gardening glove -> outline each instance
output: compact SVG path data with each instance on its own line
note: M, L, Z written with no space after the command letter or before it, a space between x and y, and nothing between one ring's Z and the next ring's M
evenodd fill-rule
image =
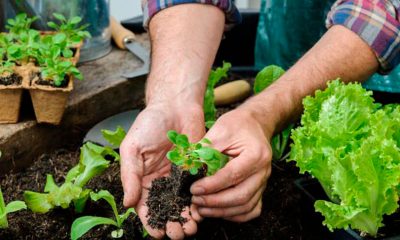
M213 143L213 147L232 158L225 167L218 171L215 175L203 178L192 185L191 190L193 195L192 203L198 207L198 213L203 217L213 217L222 218L237 222L244 222L260 216L262 205L262 195L271 172L271 167L272 151L268 140L259 122L243 109L240 108L227 113L218 119L214 126L208 132L205 137Z
M164 104L154 104L148 106L137 118L120 147L121 159L121 178L124 191L124 205L127 207L134 207L146 229L151 236L158 239L164 237L165 233L170 239L182 239L186 236L192 235L197 232L197 224L189 213L189 208L181 215L188 220L183 226L178 222L168 222L165 229L158 230L151 228L148 224L146 203L150 187L153 180L168 175L171 167L171 163L166 157L167 152L171 149L172 145L168 139L166 133L170 130L175 130L187 134L193 142L199 141L205 135L205 130L203 112L201 107L191 107L187 105L182 109Z

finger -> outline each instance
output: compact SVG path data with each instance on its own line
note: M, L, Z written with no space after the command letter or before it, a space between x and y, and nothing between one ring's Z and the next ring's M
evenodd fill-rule
M245 214L232 217L225 218L226 220L236 222L246 222L255 218L259 217L261 213L262 207L262 200L260 199L258 203L254 209L250 212Z
M179 222L172 222L168 221L166 225L166 233L169 238L173 240L179 240L184 239L185 235L181 225Z
M199 207L218 208L224 208L228 207L241 206L249 202L259 190L264 188L266 181L266 170L263 170L253 175L239 184L235 186L222 191L218 192L214 194L195 196L192 197L192 203L198 205Z
M135 209L136 209L139 217L145 229L146 229L150 236L154 237L152 238L160 239L164 237L165 233L166 232L162 229L155 229L150 226L148 222L148 208L145 201L147 200L148 194L148 190L143 190L142 192L142 196L138 203L138 204Z
M233 159L227 163L227 165L218 171L212 176L204 178L194 183L191 187L191 193L194 195L202 195L215 193L228 188L234 186L238 184L258 170L256 164L253 164L254 160L249 155L244 152L236 158Z
M243 205L239 206L224 208L205 208L199 207L198 212L199 210L199 214L203 217L207 217L222 218L231 217L239 215L243 215L252 211L257 205L257 204L261 198L263 190L264 189L260 189L253 197L250 201Z
M203 219L199 213L198 211L198 207L194 204L193 203L190 207L190 212L193 219L195 221L198 223L202 221Z
M188 220L184 223L182 227L184 232L185 236L190 236L194 235L197 231L197 224L193 218L190 214L190 212L189 207L186 207L183 212L182 215L183 218Z
M132 152L136 151L131 146L122 144L120 149L121 159L121 180L124 192L124 205L127 207L131 207L136 205L139 200L141 195L143 168L143 164L142 160L135 157L136 155Z

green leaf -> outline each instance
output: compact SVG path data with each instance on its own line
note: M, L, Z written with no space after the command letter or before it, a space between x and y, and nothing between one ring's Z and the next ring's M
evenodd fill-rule
M121 224L123 224L124 221L132 214L137 215L137 214L134 208L129 208L124 214L120 215Z
M6 206L4 201L3 194L1 188L0 189L0 229L9 227L8 226L7 215L6 210Z
M115 131L105 130L101 130L104 139L106 139L109 143L115 147L119 147L121 144L126 135L126 131L120 126L119 125Z
M103 199L110 205L112 209L114 214L117 221L117 225L119 228L122 224L121 220L118 213L116 205L115 200L112 194L106 190L102 190L97 193L93 192L90 193L90 196L93 201L97 201L101 199Z
M89 197L92 190L88 189L84 189L81 193L78 199L74 200L74 205L76 214L77 213L82 213L86 205L86 203Z
M287 147L291 131L295 125L291 124L286 128L281 132L276 135L275 135L271 141L271 145L273 154L273 159L276 160L280 160L283 156L284 152Z
M56 184L52 175L48 174L47 175L46 180L46 184L44 190L44 192L48 193L54 191L58 190L59 188Z
M173 151L169 151L166 156L167 156L167 158L173 162L181 160L181 158L182 158L177 150L171 150Z
M67 21L65 17L61 14L57 13L53 13L53 15L57 20L62 21L62 22Z
M46 193L40 193L29 191L25 191L24 194L24 200L28 208L32 211L36 213L40 213L42 214L46 213L51 210L55 206L51 203L50 196L50 195Z
M69 20L70 25L71 24L75 24L73 25L77 24L82 21L82 18L77 16L74 17Z
M27 209L27 207L25 203L26 202L20 201L13 201L9 203L8 203L6 207L6 214L7 214L19 211L23 209Z
M51 28L55 29L56 31L58 29L58 25L56 23L52 22L48 22L47 25Z
M262 91L269 86L283 75L285 72L281 67L274 65L270 65L261 70L257 75L255 80L254 87L254 93L256 94Z
M187 136L182 134L178 134L176 137L176 145L184 148L188 148L190 146L189 141Z
M112 239L113 238L120 238L122 237L124 232L123 229L117 229L119 230L115 230L111 232Z
M76 219L73 223L71 229L71 239L73 240L77 240L93 228L99 225L112 225L117 226L117 223L113 220L108 218L91 216L86 216Z
M204 161L210 160L214 158L214 153L215 155L216 150L210 147L204 147L194 151L195 152L199 155L200 158L206 160Z
M193 167L189 169L190 174L192 175L196 175L198 172L198 168L197 167Z
M178 133L176 131L172 130L171 130L167 132L167 136L170 141L175 144L176 144L176 138L178 135Z

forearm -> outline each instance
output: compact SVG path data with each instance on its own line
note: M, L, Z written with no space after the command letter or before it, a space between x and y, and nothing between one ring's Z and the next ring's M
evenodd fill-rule
M203 104L204 93L209 73L222 37L224 27L225 17L223 12L215 6L196 4L184 4L172 7L161 11L152 18L149 26L152 48L152 57L151 70L147 81L146 98L146 103L150 104L166 102Z
M325 88L328 81L333 80L339 77L345 82L356 81L364 81L378 69L378 62L375 55L369 46L354 33L347 29L341 26L335 26L330 29L312 49L307 53L284 75L276 82L260 94L246 102L241 108L253 115L262 124L267 135L270 138L274 132L279 131L288 121L292 121L300 115L302 108L302 100L305 96L314 94L315 90Z

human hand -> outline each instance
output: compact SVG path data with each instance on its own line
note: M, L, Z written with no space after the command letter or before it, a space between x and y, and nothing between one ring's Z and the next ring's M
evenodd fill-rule
M139 115L129 131L120 148L121 158L121 176L124 192L124 206L135 208L144 226L151 236L158 239L163 237L165 234L172 239L182 239L186 236L192 235L197 232L197 225L190 214L188 208L182 215L188 220L183 226L178 222L168 222L165 230L152 229L148 224L146 203L150 187L153 179L168 175L171 165L166 156L172 145L168 140L166 134L171 129L187 134L193 142L198 141L204 136L205 132L203 112L201 107L185 105L183 108L166 104L152 104L145 108Z
M272 153L268 138L266 136L260 123L247 112L243 109L238 108L220 117L212 128L208 132L205 137L211 140L214 148L232 157L225 167L218 171L215 175L201 179L192 185L191 190L193 195L192 202L197 208L199 214L203 217L216 217L238 222L244 222L259 216L261 212L262 204L262 195L271 172L271 165Z

